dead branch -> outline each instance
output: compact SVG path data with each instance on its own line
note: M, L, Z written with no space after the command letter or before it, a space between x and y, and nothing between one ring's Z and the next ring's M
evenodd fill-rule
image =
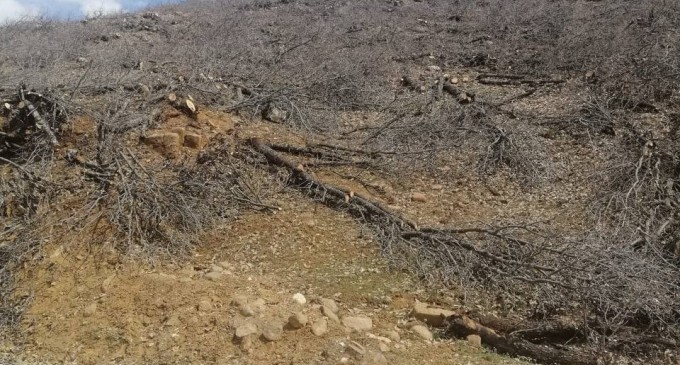
M453 316L449 318L449 326L446 332L458 337L464 337L470 335L477 335L481 337L482 343L494 349L499 352L513 356L525 356L536 360L541 363L552 364L575 365L592 365L597 364L597 357L589 353L570 348L557 348L545 345L538 345L512 335L501 335L492 329L477 322L463 315L461 316Z
M328 185L315 179L305 171L302 165L297 164L283 157L260 139L254 138L249 140L250 145L257 151L266 157L267 161L275 165L288 169L292 175L292 181L296 187L303 189L317 195L321 195L323 202L334 206L340 204L351 209L349 210L367 219L376 220L384 220L399 227L417 229L417 225L405 218L396 215L380 204L372 201L348 190Z
M467 104L473 102L475 99L475 94L467 92L464 92L458 89L450 83L445 83L442 88L448 93L457 98L460 104Z
M27 110L26 115L32 117L35 122L36 128L45 132L50 140L51 146L58 146L59 143L54 133L48 124L42 117L35 106L30 101L25 98L25 90L21 87L20 94L21 100Z
M565 82L565 80L557 79L532 79L525 75L496 74L485 73L477 76L477 82L481 84L488 85L504 86L513 85L522 85L524 84L536 87L551 84L560 84Z

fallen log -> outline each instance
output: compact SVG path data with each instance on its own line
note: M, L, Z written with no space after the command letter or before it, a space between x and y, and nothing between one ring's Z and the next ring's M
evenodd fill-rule
M417 230L417 225L405 218L396 215L380 204L348 190L326 184L315 179L305 171L303 166L295 163L285 158L265 143L260 138L253 138L248 141L252 147L266 158L268 162L277 166L286 168L291 172L292 176L291 182L295 184L298 188L303 189L322 200L326 204L332 205L343 204L354 214L358 215L370 221L381 221L384 223L396 225L397 227Z
M449 317L449 326L446 333L459 337L465 337L471 335L479 335L483 344L493 348L498 352L512 356L522 356L529 357L540 363L566 365L593 365L597 364L597 356L586 352L573 349L551 347L553 346L535 344L512 335L500 335L494 330L479 323L464 315L456 315Z
M35 106L29 101L23 98L23 93L22 95L22 101L27 111L26 115L32 117L35 123L37 129L44 131L48 137L52 146L58 146L59 143L54 133L51 129L49 125L42 117Z
M458 99L459 103L463 104L467 104L473 102L475 98L475 94L471 93L464 92L458 89L450 83L445 83L442 88L448 93Z
M481 74L477 76L477 82L486 85L504 86L511 85L522 85L539 86L549 84L560 84L565 82L565 80L557 79L531 79L524 75L498 74Z

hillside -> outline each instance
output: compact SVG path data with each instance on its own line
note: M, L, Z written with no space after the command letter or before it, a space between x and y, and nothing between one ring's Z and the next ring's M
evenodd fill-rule
M35 20L6 25L0 33L0 313L0 360L20 364L341 364L520 364L679 364L680 330L679 144L680 110L680 5L659 0L638 4L622 1L357 1L191 1L132 14L103 16L76 22Z

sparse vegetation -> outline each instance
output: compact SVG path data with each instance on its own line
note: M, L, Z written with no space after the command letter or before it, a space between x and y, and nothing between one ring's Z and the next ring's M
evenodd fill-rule
M674 361L680 339L680 148L677 142L680 123L680 3L671 1L436 1L196 1L158 8L154 12L98 18L80 22L27 21L3 27L0 37L0 214L3 218L0 234L0 327L16 326L29 297L11 295L15 283L12 273L41 255L41 245L55 237L45 227L68 211L67 228L97 231L110 224L119 250L154 260L161 255L180 258L197 246L199 234L255 208L265 214L278 209L272 200L286 185L355 218L371 232L393 269L409 271L431 289L453 289L469 317L493 329L483 315L493 312L500 318L515 316L546 330L537 334L522 326L498 332L516 343L544 344L562 355L565 363L596 360L607 363ZM361 196L311 175L307 169L345 174L349 167L357 181L368 173L389 178L430 176L450 185L460 178L440 169L454 159L464 159L470 173L498 197L498 178L559 207L567 203L556 198L551 186L568 187L582 195L572 207L587 217L576 225L546 215L535 221L517 218L422 227L381 201L385 192L368 183L376 196ZM238 132L238 128L196 127L200 147L196 153L173 155L166 144L161 155L149 136L158 131L186 136L165 126L173 118L201 126L204 110L241 116L245 122L263 119L306 137L307 145L276 145ZM538 353L495 347L500 352L556 360ZM597 157L577 165L580 148ZM79 117L93 122L85 130L74 132ZM199 110L167 99L169 94ZM556 326L567 316L571 326ZM463 71L470 80L449 73ZM280 170L268 170L268 163L279 165Z

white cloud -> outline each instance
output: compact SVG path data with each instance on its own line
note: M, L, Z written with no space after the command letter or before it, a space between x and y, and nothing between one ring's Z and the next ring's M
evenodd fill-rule
M0 0L0 24L13 21L20 20L24 18L34 17L40 14L38 10L35 6L25 5L15 0Z
M115 0L59 0L64 2L77 4L80 8L81 13L86 16L103 15L121 12L123 9L123 7L119 1Z

